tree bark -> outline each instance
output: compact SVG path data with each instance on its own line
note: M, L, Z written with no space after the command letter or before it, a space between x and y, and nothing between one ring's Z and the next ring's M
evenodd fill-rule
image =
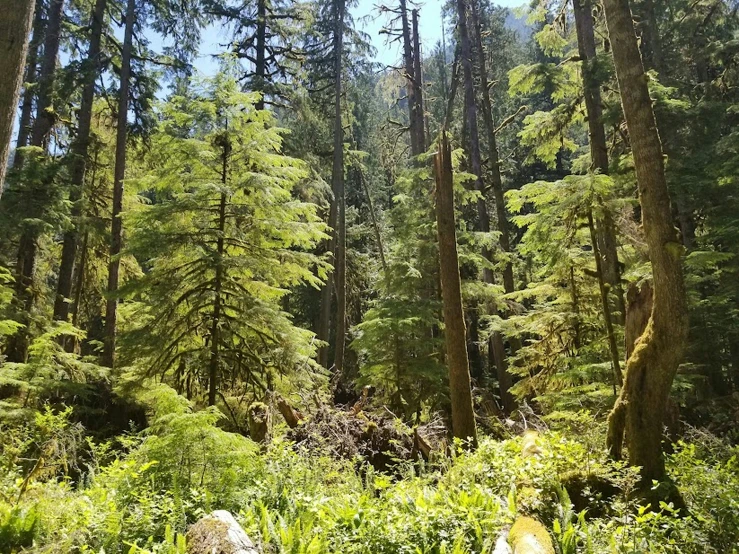
M587 116L592 169L605 175L609 174L609 159L605 129L602 119L602 106L600 90L600 84L597 79L595 34L591 0L573 0L574 11L579 55L582 61L583 93ZM602 259L602 274L610 290L614 293L619 324L624 324L625 312L624 293L621 283L615 226L612 215L609 210L604 210L603 220L599 222L597 238Z
M90 39L88 53L84 69L84 82L80 107L77 136L72 146L71 176L69 200L72 205L71 216L73 227L64 234L54 309L54 319L64 321L68 319L70 308L70 299L72 290L74 267L77 251L81 210L80 203L82 196L87 166L95 92L95 80L99 74L100 68L101 40L107 0L96 0L91 22Z
M34 2L27 0L9 0L0 14L0 73L3 77L0 87L0 197L2 193L7 165L10 145L23 77L29 37L33 15Z
M217 259L213 289L214 296L213 317L210 335L210 348L208 394L208 406L215 406L218 390L218 380L220 365L220 336L221 314L221 298L224 275L223 257L225 246L224 238L226 218L227 195L223 191L220 196L218 216L218 232L216 244ZM221 181L225 187L227 180L229 148L228 143L224 141L222 159L222 170Z
M50 132L55 122L55 115L53 111L53 98L55 75L59 50L62 17L64 0L51 0L49 10L44 43L44 53L41 65L36 119L32 128L31 141L32 146L46 147Z
M598 234L591 209L588 215L588 224L590 232L592 248L596 266L596 273L598 281L604 319L611 358L611 362L614 375L614 392L616 386L622 387L623 382L623 376L620 365L620 357L614 330L611 315L608 297L608 288L605 281L603 271L603 262L598 242Z
M500 169L500 160L487 75L487 66L482 41L482 31L477 4L477 0L471 0L471 15L475 41L475 48L478 59L483 118L487 134L489 164L491 179L491 187L494 196L497 220L497 229L500 235L499 243L503 252L507 255L511 252L510 239L504 196L502 177ZM491 338L491 348L493 352L493 358L497 371L501 399L505 413L510 414L517 406L516 399L510 391L513 381L512 377L508 371L508 365L503 338L501 332L495 332ZM507 259L503 272L503 281L505 294L514 293L515 287L512 262ZM518 341L512 341L511 348L514 353L519 349ZM503 311L503 318L508 315Z
M265 105L264 99L265 89L266 63L265 56L266 58L266 0L258 0L257 7L256 37L255 76L254 90L261 93L260 100L255 104L256 110L263 110Z
M335 110L334 133L334 151L332 171L332 187L337 207L336 252L335 256L336 264L335 286L337 303L336 310L336 329L334 366L336 374L342 376L344 367L345 341L347 324L346 301L346 209L343 144L344 140L341 112L343 53L343 35L345 4L345 0L335 0L337 14L335 36Z
M343 360L346 328L345 267L345 234L344 185L343 130L341 111L343 52L343 36L345 0L335 0L336 19L334 33L334 137L332 169L332 188L333 198L330 205L328 225L331 229L331 238L327 249L333 254L334 270L329 276L322 290L321 299L321 309L317 334L318 339L328 343L330 336L332 297L334 290L337 298L336 321L336 342L334 354L334 366L338 375L343 369ZM329 365L329 354L328 345L319 349L318 362L327 369Z
M44 40L44 53L39 74L36 116L31 132L31 145L45 149L47 146L48 136L55 120L52 103L59 45L62 15L64 0L52 0L49 9ZM20 236L16 270L16 294L22 314L19 322L25 326L13 336L7 355L8 361L21 363L26 361L28 353L30 313L35 304L34 283L38 246L38 230L33 226L24 226Z
M419 135L417 129L417 105L415 79L414 52L413 51L413 35L409 20L406 0L400 0L399 4L400 10L402 40L403 44L403 59L406 84L407 99L409 114L410 142L411 148L411 155L415 157L423 151L421 146L418 142Z
M456 239L451 152L445 133L439 144L439 150L435 158L437 228L439 245L440 268L447 361L449 368L449 377L453 433L455 437L467 442L474 449L477 445L477 436L471 389L465 327Z
M419 155L425 152L427 147L425 128L425 111L423 89L423 83L422 64L418 20L418 9L413 9L412 14L413 54L413 65L412 84L414 92L414 104L413 108L414 124L412 130L416 135L416 142L419 152L415 155Z
M21 164L22 155L17 149L28 146L31 129L31 120L35 91L33 86L37 81L38 56L40 47L44 34L46 23L44 17L43 2L39 0L36 4L35 13L33 21L33 35L29 44L27 53L25 57L25 75L23 81L24 87L18 131L13 167L18 168ZM4 176L0 174L0 197L2 194ZM10 60L10 56L5 56L5 60ZM4 30L0 32L7 36ZM12 114L15 116L15 109ZM10 140L10 134L7 139Z
M665 469L661 443L663 423L671 386L683 355L683 349L688 333L687 301L682 271L682 248L673 225L661 143L655 119L628 0L604 0L605 12L624 113L631 141L642 212L642 221L653 273L654 302L649 322L627 364L624 385L609 418L608 445L612 456L620 457L624 432L628 449L629 464L640 467L644 488L650 488L652 480L665 479Z
M117 294L119 282L120 262L119 256L121 252L123 231L121 215L123 207L124 181L126 166L127 126L133 34L136 12L136 0L128 0L126 12L124 38L121 62L120 83L118 105L113 197L110 254L107 292L104 351L103 356L103 364L111 368L115 367L115 356L117 325Z

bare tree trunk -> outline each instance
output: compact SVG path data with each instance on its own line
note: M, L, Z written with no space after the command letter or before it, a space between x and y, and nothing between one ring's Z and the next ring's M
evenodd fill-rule
M654 304L648 325L627 363L624 386L609 418L608 446L613 456L620 458L624 431L630 464L641 467L641 474L645 488L650 488L652 480L665 479L665 469L662 451L662 428L672 383L683 355L683 349L688 333L687 302L682 270L682 249L673 223L661 145L628 0L603 0L623 108L632 146L642 212L642 221L653 273Z
M593 170L606 175L609 171L609 161L605 129L603 124L600 85L597 79L595 34L591 0L573 0L579 54L582 61L583 90L588 122L590 150ZM598 227L599 232L597 237L602 257L602 267L603 277L614 294L619 323L624 324L625 311L624 294L621 283L615 226L612 215L609 210L605 210L604 216Z
M72 205L71 212L73 227L64 234L54 309L54 319L64 321L68 319L70 308L69 298L71 298L75 258L76 260L81 210L80 203L82 196L87 166L95 91L95 81L100 71L101 38L107 0L96 0L91 22L91 29L88 53L84 69L84 84L80 107L77 136L72 146L71 184L69 199Z
M376 239L382 267L386 277L388 273L388 269L385 255L383 242L378 220L377 219L372 198L371 197L369 189L365 180L363 172L360 167L359 172L359 179L365 194L366 195L372 223Z
M406 83L407 99L409 114L411 153L412 156L417 156L423 151L418 141L416 105L417 106L415 79L415 73L412 30L409 20L406 0L400 0L399 5L400 9L401 27L403 47L403 59Z
M654 69L661 74L663 67L663 57L662 46L657 23L657 8L655 5L655 0L644 0L642 5L641 22L641 41L642 51L644 58L644 65L649 69Z
M484 233L490 233L490 220L485 200L485 189L482 177L481 158L480 151L472 65L472 50L467 23L467 12L465 0L457 0L458 18L458 29L460 44L460 61L463 71L465 99L465 122L467 126L467 131L469 146L470 171L475 177L475 186L481 195L477 202L477 213L478 217L477 230ZM486 267L483 271L483 280L487 283L493 283L492 269ZM492 262L492 253L489 248L485 247L482 252L486 260Z
M0 86L0 197L2 193L15 117L18 106L20 90L23 78L29 38L34 8L34 2L27 0L9 0L0 14L0 73L3 77Z
M419 151L416 155L420 154L426 151L425 112L423 89L423 76L422 72L420 42L418 22L418 9L413 9L412 14L413 52L413 65L412 84L414 92L413 98L414 100L413 112L414 123L411 131L416 134L416 143Z
M474 449L477 445L477 436L471 389L465 327L456 239L451 151L445 132L438 146L439 150L435 158L436 192L436 210L444 323L444 328L449 376L453 434L457 438L469 442Z
M44 16L43 0L39 0L36 4L33 26L33 34L28 49L26 60L26 70L24 80L23 100L21 109L15 155L13 163L14 168L21 168L22 155L18 150L29 145L31 131L31 120L33 108L33 102L36 95L35 87L31 86L36 84L38 67L38 57L41 44L44 38L46 23ZM2 179L0 179L0 196L2 193Z
M127 126L133 33L136 11L136 0L127 0L123 48L122 52L118 106L112 216L110 256L107 292L109 296L106 303L105 340L104 345L103 364L111 368L115 366L115 356L117 325L117 294L119 283L120 261L119 257L122 247L122 237L123 231L121 215L123 207L124 181L126 166Z
M44 43L44 53L40 73L36 120L33 126L31 137L32 146L46 147L49 138L49 134L55 122L55 115L52 110L55 75L59 50L62 17L64 0L51 0L49 10Z

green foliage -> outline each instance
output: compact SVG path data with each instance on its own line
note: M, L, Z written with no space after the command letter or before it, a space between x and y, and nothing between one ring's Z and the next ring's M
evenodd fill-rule
M271 114L254 110L254 96L238 92L235 82L224 74L200 89L172 98L164 108L159 130L152 138L151 170L139 180L139 188L155 198L155 202L136 211L130 220L134 227L130 249L145 263L146 273L127 287L126 292L138 302L128 336L131 353L148 374L166 375L180 390L197 396L209 380L208 365L215 363L220 392L255 393L272 387L277 373L309 382L315 368L313 334L292 324L291 317L282 307L291 288L305 283L317 288L328 267L309 251L325 236L314 205L295 198L294 189L309 176L303 163L280 154L281 130L271 126Z

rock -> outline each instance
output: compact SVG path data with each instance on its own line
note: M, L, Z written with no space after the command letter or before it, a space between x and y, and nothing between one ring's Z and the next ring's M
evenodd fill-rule
M519 517L514 524L509 533L508 542L513 549L513 554L555 554L554 547L550 536L546 528L539 522L529 517Z
M524 458L535 457L541 455L542 451L538 443L539 433L533 430L528 430L523 434L522 445L522 457Z
M187 554L259 554L258 550L243 529L238 523L230 512L223 510L218 510L202 518L190 527L187 533Z
M496 541L494 550L493 550L492 554L513 554L513 551L511 547L508 542L509 531L507 530L503 531Z

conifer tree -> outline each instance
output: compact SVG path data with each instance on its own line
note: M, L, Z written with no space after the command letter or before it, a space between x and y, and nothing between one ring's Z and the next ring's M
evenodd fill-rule
M256 95L238 92L235 79L220 75L205 90L191 89L186 96L173 97L165 108L160 129L152 138L151 170L138 185L163 199L133 214L132 250L147 266L149 271L124 289L138 301L138 324L126 335L126 343L144 345L145 372L164 376L180 390L193 395L203 393L211 406L228 390L259 395L274 387L276 375L287 374L302 380L311 378L312 333L295 327L281 305L290 289L303 283L319 286L317 272L325 278L325 267L309 251L325 236L314 205L295 200L291 192L307 175L305 165L280 153L281 135L268 112L255 110Z
M464 441L469 441L469 446L473 448L477 447L477 436L465 333L465 327L456 236L451 149L445 134L443 134L435 160L436 192L436 211L444 321L444 332L449 370L449 379L452 425L454 437Z

